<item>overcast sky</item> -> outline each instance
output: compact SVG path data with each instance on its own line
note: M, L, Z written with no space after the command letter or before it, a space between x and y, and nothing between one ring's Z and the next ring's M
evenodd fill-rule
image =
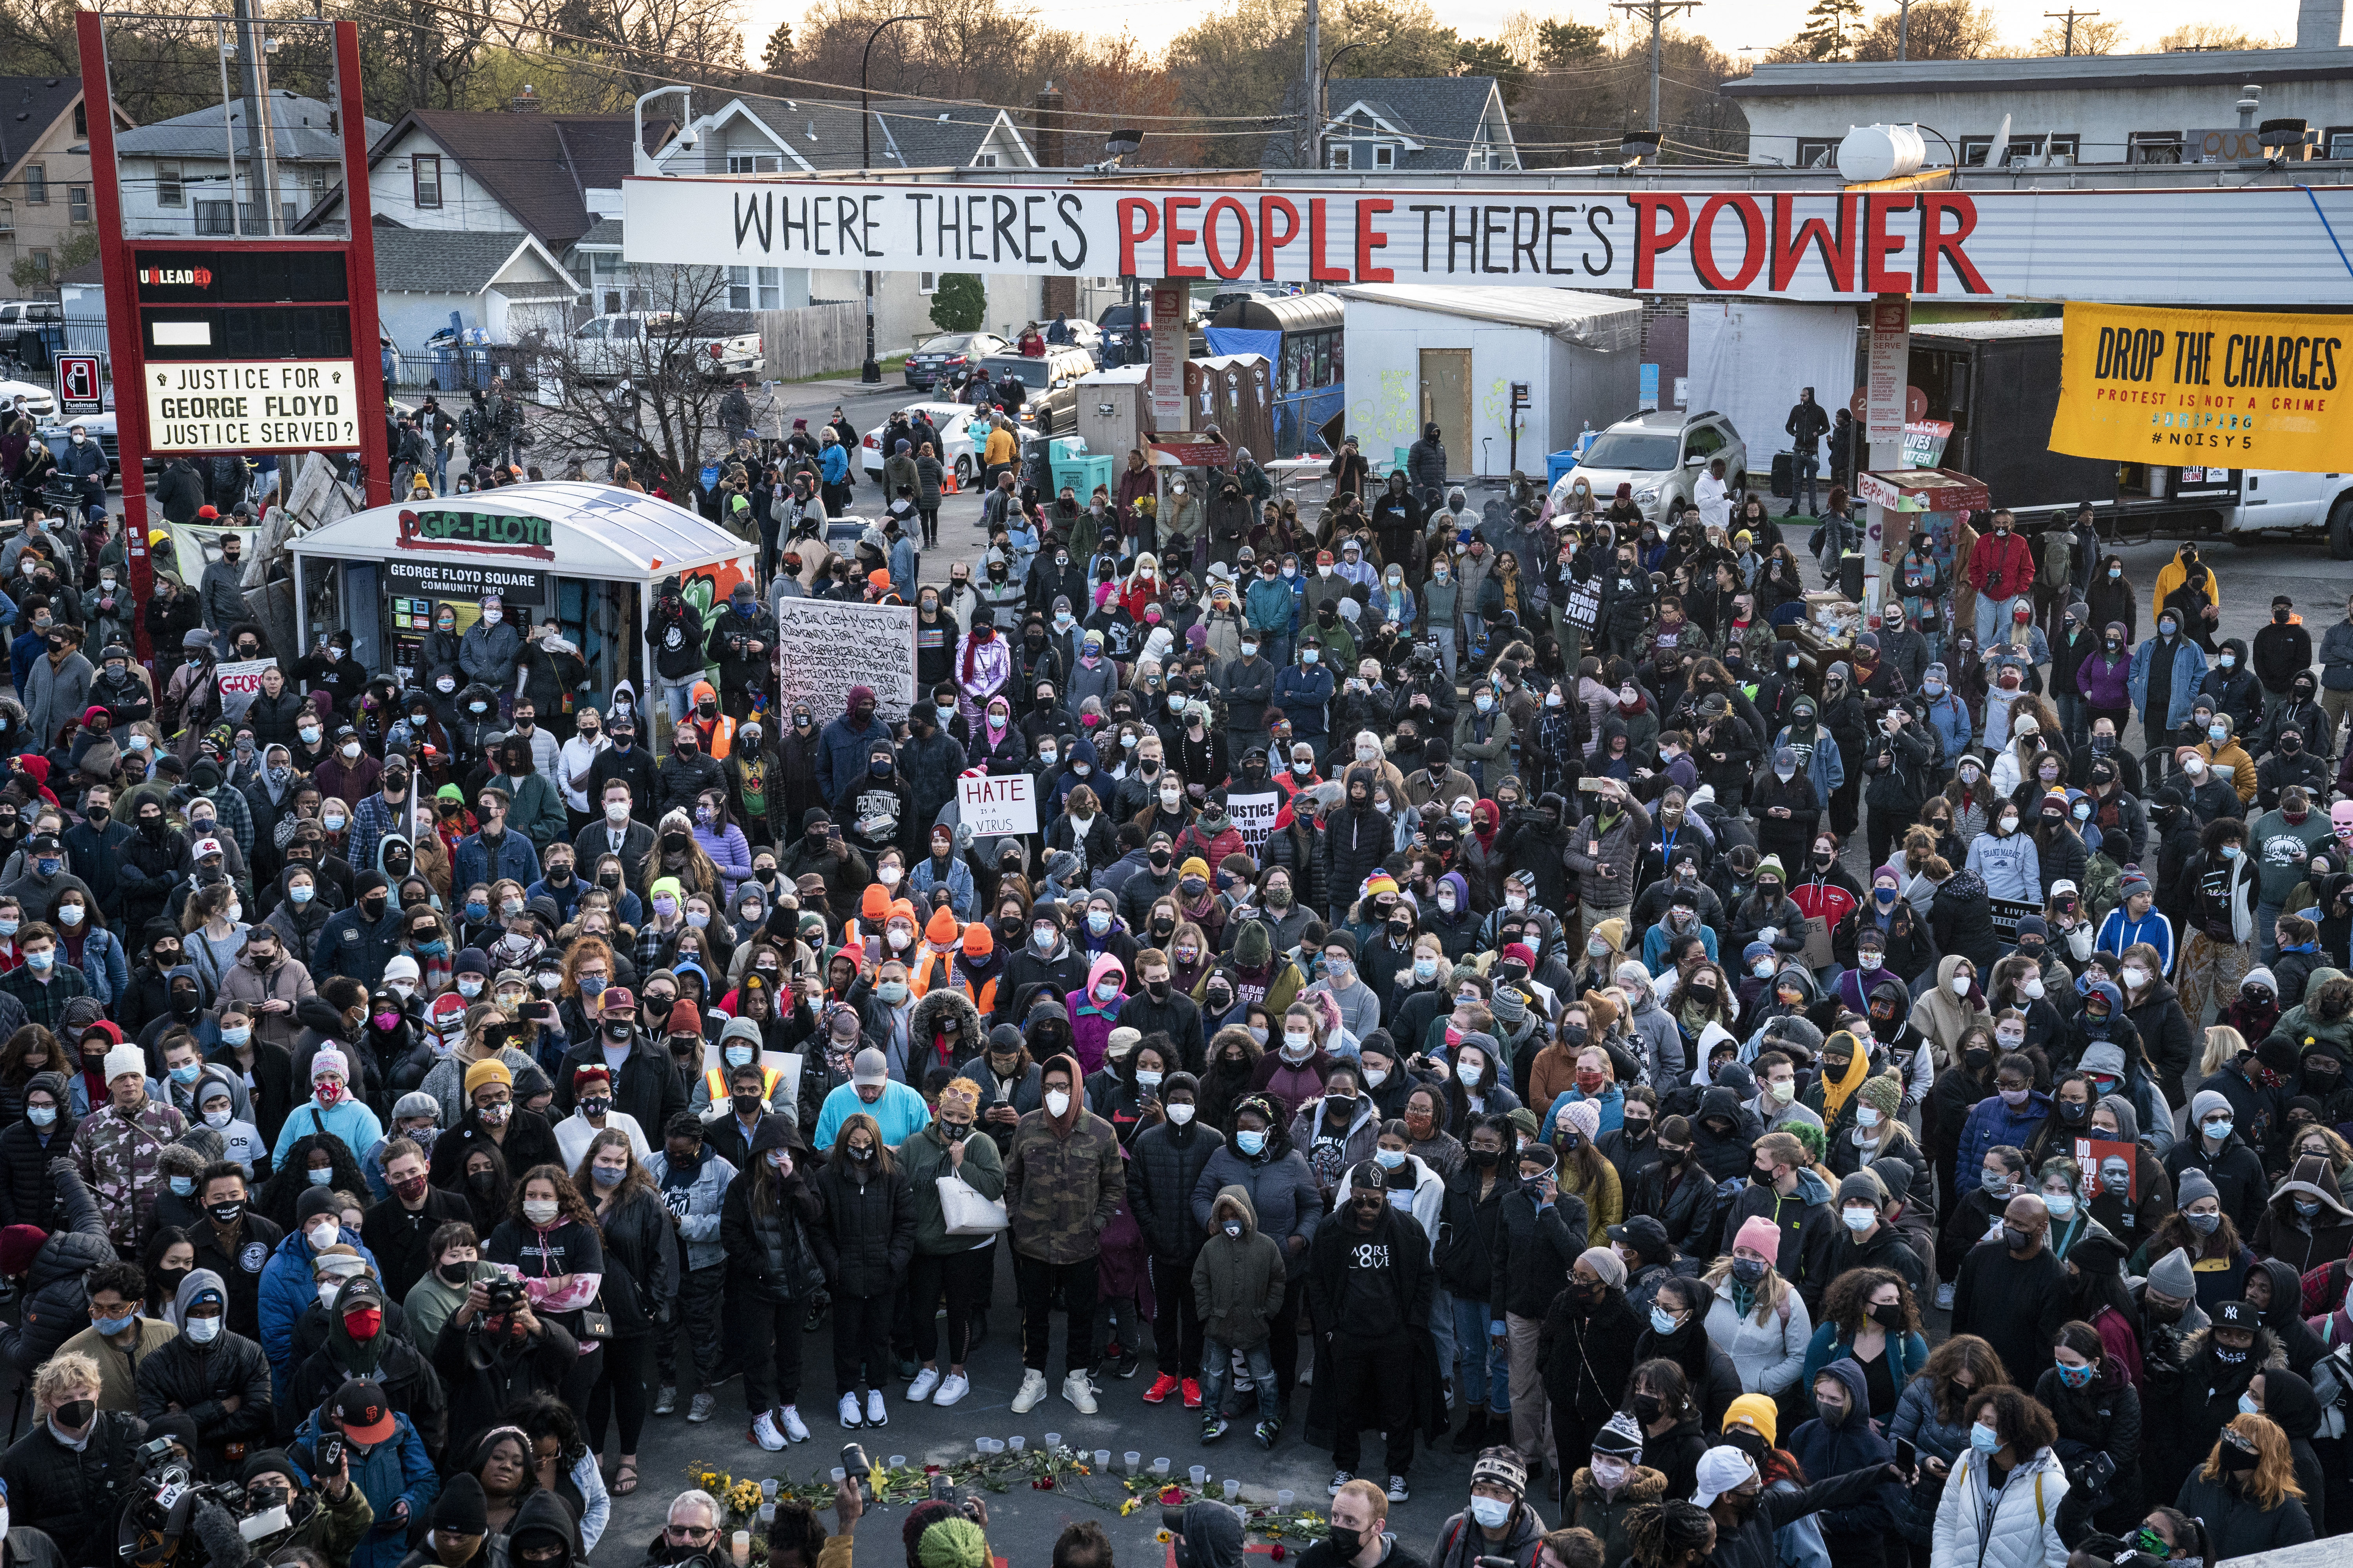
M2127 19L2129 46L2147 49L2168 29L2194 21L2225 22L2287 40L2293 37L2296 7L2292 0L2243 0L2222 10L2193 0L2143 0L2129 8L2114 0L2073 0ZM1147 47L1158 48L1210 10L1210 0L1039 0L1040 13L1050 25L1086 32L1130 30ZM1800 30L1812 0L1711 0L1683 20L1730 54L1768 48ZM1533 8L1524 0L1447 0L1438 8L1448 24L1468 37L1489 36L1513 15ZM2044 11L2063 9L2068 0L1991 0L2005 41L2023 45L2032 40L2044 25ZM746 0L747 42L753 56L779 20L797 20L805 6L794 0ZM1604 26L1610 16L1599 0L1582 0L1564 8L1533 7L1544 14ZM1864 0L1868 15L1890 8L1883 0Z

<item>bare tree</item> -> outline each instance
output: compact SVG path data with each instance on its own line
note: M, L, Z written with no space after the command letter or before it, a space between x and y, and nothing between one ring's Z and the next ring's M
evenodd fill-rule
M700 344L752 329L745 313L730 310L727 271L720 267L639 267L631 275L637 308L621 317L586 322L566 333L535 332L523 338L521 356L534 365L540 407L533 416L534 454L545 472L575 461L597 478L617 459L628 459L649 489L664 474L672 498L682 500L706 458L716 455L724 444L716 412L729 383L706 373Z

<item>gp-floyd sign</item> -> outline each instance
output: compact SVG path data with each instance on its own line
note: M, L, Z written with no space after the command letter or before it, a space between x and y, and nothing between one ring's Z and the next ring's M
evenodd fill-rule
M353 365L351 360L152 363L142 372L152 448L157 451L206 451L227 448L270 451L312 448L349 451L359 447L359 410Z
M1551 188L1499 181L1487 190L1346 189L1325 185L1160 187L923 182L824 183L769 177L628 178L624 259L633 264L786 266L1039 275L1562 287L1826 300L1893 294L1948 298L2032 297L2175 303L2353 304L2353 282L2321 218L2353 231L2353 192L2337 186L2216 188L1842 190ZM2251 249L2265 257L2262 268L2244 266Z

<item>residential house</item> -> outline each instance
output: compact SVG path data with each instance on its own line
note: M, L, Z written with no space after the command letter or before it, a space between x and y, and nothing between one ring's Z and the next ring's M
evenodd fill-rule
M457 391L483 383L487 363L479 353L464 363L454 333L438 344L430 341L453 328L480 330L489 344L513 344L536 330L561 336L585 290L544 244L529 232L475 233L407 229L379 223L373 230L380 329L396 349L396 384L404 388Z
M693 121L693 147L676 140L655 155L662 173L680 174L841 174L869 169L896 174L918 170L1027 170L1040 167L1032 137L1004 110L945 100L895 99L874 102L866 116L848 101L742 96L731 98ZM862 300L865 274L853 268L731 268L732 304L743 309L794 308L820 300ZM928 316L937 273L876 273L874 279L878 352L892 353L938 330ZM1039 279L987 275L988 327L1008 337L1041 314ZM627 279L621 258L622 228L617 214L583 246L594 253L591 280L601 306Z
M75 229L90 226L94 218L87 121L79 77L0 76L0 272L29 258L44 275L56 272L55 261ZM127 128L132 121L117 110L119 124Z
M1518 171L1522 164L1497 79L1482 75L1451 78L1350 79L1325 82L1322 167L1336 170L1432 173ZM1299 167L1297 132L1286 130L1271 134L1262 153L1262 165L1272 170ZM1294 83L1286 95L1282 115L1294 123L1301 115L1304 89Z
M2343 45L2343 0L2303 0L2290 47L2018 58L1766 64L1720 88L1748 121L1750 163L1803 168L1835 166L1837 147L1851 128L1883 123L1919 124L1926 143L1926 166L2042 166L2212 163L2226 167L2267 156L2258 141L2260 121L2301 119L2317 136L2306 157L2353 161L2353 49Z
M240 99L121 132L117 140L125 231L135 238L286 234L343 185L344 152L336 110L322 100L273 88L267 100L277 211L274 224L259 210L247 132L247 103ZM389 127L370 120L365 130L371 142Z

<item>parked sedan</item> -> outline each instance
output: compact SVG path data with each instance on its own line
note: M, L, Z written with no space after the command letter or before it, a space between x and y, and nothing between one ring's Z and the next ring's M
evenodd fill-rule
M954 470L959 487L968 488L978 475L987 435L985 426L976 437L967 429L976 410L963 404L941 401L926 401L904 405L895 412L912 416L920 411L939 430L944 449L937 453L943 462ZM860 460L866 479L880 485L888 453L882 447L883 433L889 426L888 420L864 434L861 443Z
M944 377L952 384L986 356L1009 352L1010 343L997 335L985 331L940 333L927 340L908 356L904 368L906 384L928 390Z

